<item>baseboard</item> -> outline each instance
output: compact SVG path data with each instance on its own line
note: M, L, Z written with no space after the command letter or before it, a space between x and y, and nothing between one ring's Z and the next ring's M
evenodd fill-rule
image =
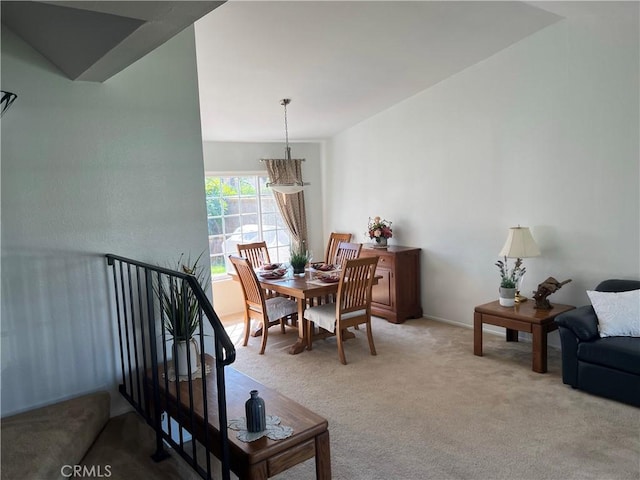
M238 323L244 323L244 311L239 312L231 313L219 316L219 318L223 326L227 326L234 325Z

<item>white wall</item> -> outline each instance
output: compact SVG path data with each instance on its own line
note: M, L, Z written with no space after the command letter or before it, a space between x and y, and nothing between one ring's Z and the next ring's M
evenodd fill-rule
M81 393L107 388L114 392L119 377L114 334L115 321L109 310L108 274L104 253L113 253L163 265L176 261L180 252L197 254L207 249L206 213L204 199L202 150L193 28L188 29L103 84L72 82L4 26L2 30L2 88L18 93L18 99L1 121L2 143L2 416Z
M364 233L368 217L378 215L394 222L394 244L422 247L422 300L425 316L472 326L474 306L497 298L498 272L494 265L511 225L530 226L543 256L526 260L525 295L548 276L574 280L549 298L552 303L589 304L585 291L606 278L640 278L639 90L638 3L608 4L602 17L568 8L572 15L449 79L337 135L327 145L327 163L325 173L326 231L351 229L355 219Z
M279 143L223 142L204 142L204 159L205 171L209 174L222 174L232 172L266 172L266 168L260 162L260 158L283 158L285 150L284 144ZM317 143L290 143L293 158L305 158L302 167L302 174L304 181L311 183L304 190L310 248L316 258L323 257L326 243L322 229L322 214L323 216L321 169L321 145ZM237 282L227 279L213 282L214 307L219 315L224 316L243 311L242 294Z

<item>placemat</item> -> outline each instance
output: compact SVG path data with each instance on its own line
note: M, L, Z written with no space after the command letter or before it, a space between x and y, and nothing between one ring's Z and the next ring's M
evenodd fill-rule
M292 427L284 426L280 425L281 421L280 417L272 415L266 415L266 429L260 432L248 432L246 428L246 419L245 417L229 420L228 427L233 430L238 432L237 438L244 442L251 442L265 436L272 440L278 440L290 437L293 433Z

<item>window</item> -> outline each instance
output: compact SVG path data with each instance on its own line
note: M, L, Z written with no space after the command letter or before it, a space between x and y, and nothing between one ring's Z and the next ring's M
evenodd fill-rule
M290 253L291 237L278 209L272 191L265 186L269 178L265 175L249 175L245 176L205 176L205 186L210 256L212 279L233 271L233 267L228 260L229 254L237 254L237 244L265 240L272 262L288 262Z

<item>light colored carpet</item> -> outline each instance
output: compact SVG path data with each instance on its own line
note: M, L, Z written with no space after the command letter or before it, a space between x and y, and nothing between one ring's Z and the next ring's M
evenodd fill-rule
M424 319L410 320L399 326L374 317L373 330L378 356L369 356L365 330L356 331L356 338L345 343L348 366L340 365L334 337L314 343L314 349L292 357L286 350L297 338L294 330L282 335L277 328L271 328L265 355L258 355L260 338L250 338L248 347L238 346L235 368L293 399L328 419L330 435L333 478L346 480L433 479L634 479L640 478L640 409L573 390L562 383L560 351L549 348L549 373L538 374L531 371L531 343L506 343L503 337L484 334L484 357L473 356L473 330ZM274 478L283 479L314 479L312 459ZM229 326L230 334L237 336L242 327Z

